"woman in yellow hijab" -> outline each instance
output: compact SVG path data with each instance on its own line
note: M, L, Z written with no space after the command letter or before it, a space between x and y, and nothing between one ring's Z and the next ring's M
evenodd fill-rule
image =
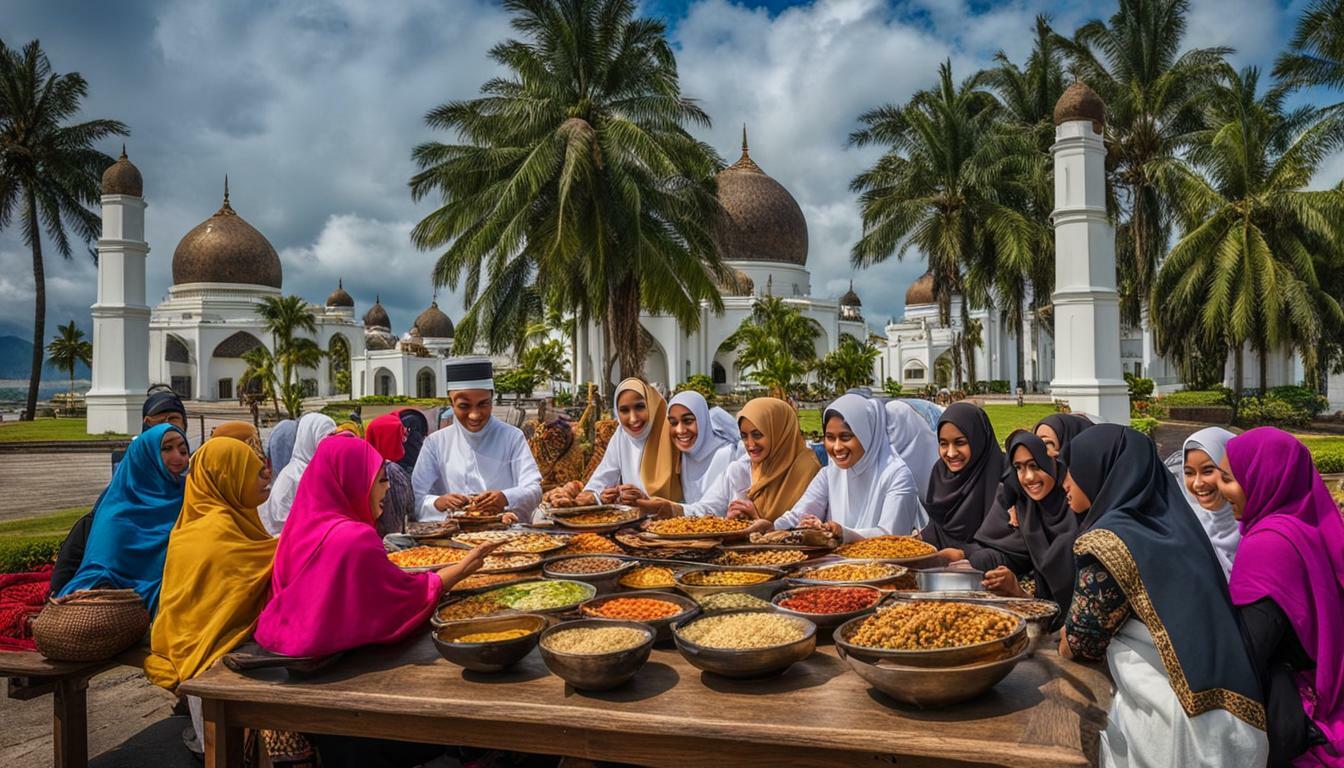
M679 470L679 453L672 444L665 400L656 388L637 378L627 378L616 388L614 405L620 428L608 445L601 461L589 479L579 498L581 504L622 502L629 504L638 499L657 497L679 502L682 497Z
M811 481L821 468L815 453L809 448L801 432L796 411L785 401L768 397L750 400L737 416L745 451L750 461L751 484L744 499L733 501L728 508L728 517L744 516L773 521L788 511L801 497Z
M221 423L212 429L210 438L230 438L244 443L265 462L267 458L258 432L253 425L242 421L231 421Z

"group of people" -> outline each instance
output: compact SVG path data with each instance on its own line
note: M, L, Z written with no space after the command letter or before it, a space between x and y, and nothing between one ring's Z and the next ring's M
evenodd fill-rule
M821 412L825 466L803 436L794 407L772 397L750 400L734 418L690 390L667 399L642 379L618 385L612 405L619 426L576 502L632 504L650 514L745 518L754 530L820 527L842 542L890 534L919 536L953 564L982 571L984 588L1002 595L1044 599L1058 603L1061 656L1108 663L1117 689L1100 750L1107 765L1341 765L1344 751L1344 520L1300 441L1267 427L1236 436L1219 428L1198 431L1166 462L1150 438L1124 427L1058 413L1000 443L986 412L965 401L943 410L926 402L846 393ZM364 645L398 641L422 626L445 590L480 567L492 544L441 571L408 575L387 561L382 537L468 507L502 514L506 522L530 522L542 497L541 477L523 432L492 417L493 375L487 359L463 359L447 364L453 423L431 433L422 413L409 409L370 420L360 437L318 413L275 427L266 451L253 426L225 423L190 456L181 401L162 397L146 403L145 425L90 515L63 546L52 595L102 587L135 589L154 618L146 672L152 681L172 691L247 640L285 656L324 657ZM379 762L343 743L324 763ZM372 750L412 749L378 742Z

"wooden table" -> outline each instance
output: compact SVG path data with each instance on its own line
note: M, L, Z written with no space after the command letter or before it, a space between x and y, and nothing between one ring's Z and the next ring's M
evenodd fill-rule
M207 736L206 766L241 766L242 728L264 727L313 733L342 734L573 756L656 766L850 766L862 764L937 765L1081 766L1095 763L1097 742L1111 698L1111 684L1101 669L1061 661L1052 649L1019 664L1007 679L979 700L941 710L921 711L901 708L869 686L828 645L778 678L738 682L696 670L674 649L657 649L634 682L606 693L579 693L548 672L536 650L511 671L492 675L472 673L442 660L426 636L396 646L366 649L348 655L314 677L292 680L281 669L239 674L218 665L180 688L203 699Z
M146 650L139 648L130 650L113 659L95 662L62 662L49 660L35 652L0 651L0 677L7 677L7 696L17 700L29 700L48 693L53 695L53 765L59 768L82 768L88 764L87 732L87 689L89 680L101 672L119 665L141 666Z

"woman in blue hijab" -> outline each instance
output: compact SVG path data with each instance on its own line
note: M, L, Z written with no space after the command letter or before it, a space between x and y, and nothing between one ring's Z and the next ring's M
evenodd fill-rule
M71 580L54 595L58 597L80 590L100 588L134 589L144 602L151 615L156 611L168 540L181 510L185 484L185 473L189 456L185 434L175 426L165 423L150 428L133 441L98 503L80 567Z
M297 432L297 420L287 419L279 422L274 426L270 434L267 449L271 464L271 469L273 476L278 474L291 460Z

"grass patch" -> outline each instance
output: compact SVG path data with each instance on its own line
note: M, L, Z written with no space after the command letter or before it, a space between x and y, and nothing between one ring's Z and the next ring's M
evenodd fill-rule
M40 442L47 441L94 441L114 439L130 439L131 436L109 432L97 435L86 434L87 424L85 418L40 418L33 421L9 422L0 423L0 443Z
M1001 444L1013 430L1020 429L1031 429L1040 420L1056 412L1054 404L1032 403L1019 406L1014 403L994 403L983 406ZM799 414L800 429L806 434L822 432L821 409L800 409Z
M90 508L82 507L65 509L41 516L0 522L0 573L27 571L53 560L57 551L70 529Z

